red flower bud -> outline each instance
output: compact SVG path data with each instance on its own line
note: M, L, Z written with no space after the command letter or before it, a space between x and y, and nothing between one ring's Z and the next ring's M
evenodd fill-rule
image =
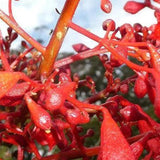
M53 133L47 133L43 130L39 128L36 127L33 129L32 136L35 140L36 139L37 142L43 146L44 145L48 145L50 150L56 145L56 142L52 134Z
M49 130L51 128L52 122L50 115L48 112L35 102L27 95L25 95L25 99L27 103L27 105L31 115L31 117L36 126L44 130Z
M81 124L88 123L90 119L89 120L89 116L87 112L86 111L82 111L74 109L68 109L66 115L67 119L69 123L77 125L77 124Z
M63 105L64 101L65 101L64 96L62 93L62 92L61 88L53 88L55 89L50 89L46 91L45 100L45 108L51 111L57 110L58 109Z
M130 121L135 121L143 119L145 119L145 118L138 110L135 106L126 106L126 107L120 110L120 112L122 116L125 120L129 122Z
M111 12L112 6L111 2L108 0L101 0L101 8L104 12L109 13Z
M11 39L10 40L11 42L15 40L18 36L19 35L15 32L11 34Z
M75 96L75 92L76 84L75 82L65 82L61 84L55 87L55 86L52 88L46 89L45 93L42 93L40 97L41 101L45 101L44 106L47 109L51 111L57 110L58 109L63 105L65 100L67 96L71 96L73 97Z
M8 27L7 30L9 36L11 36L12 32L12 28L10 27Z
M77 52L79 53L85 51L89 50L91 48L89 48L85 45L81 43L76 44L72 45L73 49Z
M94 130L92 129L88 129L86 135L90 137L94 135Z
M104 21L102 25L103 29L103 30L107 30L108 26L111 25L111 29L109 30L114 31L116 26L115 22L111 19L108 19Z
M134 91L136 95L138 98L142 98L146 95L147 91L147 86L145 81L140 77L138 77L135 82Z
M129 89L129 88L128 84L122 84L120 87L120 89L121 93L125 94L128 93Z
M5 96L0 99L0 105L5 106L14 106L20 104L22 102L24 94L29 90L30 86L30 84L26 82L21 82L23 83L15 84L5 95Z
M63 83L66 82L71 82L72 80L69 74L65 73L64 74L63 72L59 74L59 82Z
M145 7L144 3L141 3L133 1L129 1L125 4L124 9L125 11L132 14L135 14L139 11Z
M153 105L155 100L156 94L156 89L149 84L147 85L148 95L150 100Z
M27 48L28 46L26 42L24 41L21 42L22 47Z
M133 27L136 32L141 32L142 30L142 25L138 23L135 23Z
M112 68L113 67L118 67L122 65L124 63L117 58L117 57L112 54L111 53L110 59ZM119 54L125 58L127 58L127 48L122 46L118 46L116 49L116 50Z

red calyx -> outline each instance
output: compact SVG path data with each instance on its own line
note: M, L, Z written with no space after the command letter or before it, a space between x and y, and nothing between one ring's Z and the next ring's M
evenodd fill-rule
M52 123L52 121L49 113L39 105L35 102L27 95L25 95L25 99L27 103L27 105L31 115L31 117L36 126L44 130L48 130L51 129Z
M50 89L46 91L45 100L45 108L51 111L57 110L58 109L63 105L65 100L64 97L63 93L62 92L61 88L53 88L55 89Z
M124 94L128 93L129 89L129 88L128 84L122 84L120 87L120 91Z
M22 102L23 98L22 98L27 91L29 90L30 86L30 84L26 82L21 83L17 84L10 89L5 95L4 97L0 99L0 105L5 106L14 106L20 104Z
M74 125L88 123L90 119L89 120L89 116L87 112L78 110L79 109L68 109L66 113L66 117L68 122L72 124L76 124Z
M44 107L49 110L52 111L59 109L64 104L65 100L68 95L74 97L75 95L76 83L74 82L65 82L56 86L51 87L53 88L48 88L42 93L40 97L40 101L43 102L44 100ZM64 78L63 80L65 81Z
M107 30L108 26L111 25L111 29L109 30L114 31L116 27L116 26L115 22L111 19L108 19L104 21L102 25L103 30Z
M138 110L135 106L126 106L126 107L120 110L120 112L123 117L127 122L132 121L134 121L146 119Z
M52 134L53 133L47 133L43 130L39 128L36 127L36 129L35 127L32 133L33 138L35 138L38 143L42 145L48 145L50 150L55 146L56 142Z
M142 25L139 23L135 23L133 27L136 32L141 32L142 30Z
M108 0L101 0L101 8L104 12L109 13L111 12L112 6L111 2Z
M91 48L89 48L85 45L81 43L76 44L72 45L73 49L77 52L79 53L82 52L89 50Z
M124 63L118 59L115 55L111 54L110 59L112 68L113 67L118 67L122 65ZM125 58L127 58L127 48L122 46L118 46L116 49L116 50L119 54Z
M140 77L138 77L135 82L134 91L136 95L138 98L142 98L146 95L147 91L147 86L145 81Z
M145 7L145 5L146 4L133 1L129 1L125 4L124 9L125 11L132 14L135 14Z

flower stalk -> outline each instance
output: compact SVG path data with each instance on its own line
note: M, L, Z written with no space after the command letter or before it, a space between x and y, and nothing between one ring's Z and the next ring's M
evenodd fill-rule
M70 21L71 21L77 7L80 0L67 0L65 3L64 7L61 14L54 31L52 36L50 40L48 46L47 44L46 50L44 54L42 62L40 66L40 75L45 76L50 76L48 75L52 72L55 61L62 44L68 29L68 25Z

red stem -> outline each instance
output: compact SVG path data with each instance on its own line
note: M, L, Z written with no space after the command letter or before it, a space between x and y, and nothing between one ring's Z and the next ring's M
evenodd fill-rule
M55 61L62 44L65 36L67 32L68 28L68 25L70 21L71 21L76 9L78 5L80 0L66 0L66 2L63 9L60 17L54 30L54 32L51 38L49 43L46 48L46 50L44 54L42 62L40 66L40 75L45 76L50 76L48 75L52 72Z
M69 27L78 32L79 33L80 33L93 40L100 43L102 39L98 36L83 28L76 24L72 22L71 21L68 25L68 27Z
M75 24L72 22L70 22L69 25L69 27L86 36L91 39L96 41L97 42L101 44L107 49L108 49L109 52L113 53L116 57L122 61L131 68L139 71L139 70L143 71L141 70L148 72L152 72L152 69L142 66L138 65L133 63L127 59L126 59L117 53L115 49L111 47L110 46L110 41L111 43L110 39L109 41L105 39L101 38L98 36L79 26ZM128 43L126 44L130 45L132 44L134 47L137 42L136 43ZM147 45L147 43L141 43L139 42L141 46ZM125 42L121 42L121 45L127 43ZM116 41L115 42L116 44Z
M6 71L12 71L12 70L9 64L6 56L4 52L2 44L0 44L0 53L3 67L5 70Z
M12 0L9 0L8 5L9 16L12 21L16 23L17 23L14 18L13 16L12 9Z
M11 71L11 69L6 56L4 52L3 45L3 40L1 30L0 32L0 53L3 66L3 68L7 71Z
M66 158L67 156L67 159L73 159L83 157L86 155L82 155L84 154L79 150L72 150L70 151L62 152L49 156L44 157L39 160L62 160ZM97 147L85 148L85 152L87 157L91 157L97 155L99 152L100 148L99 146L95 146ZM37 158L33 158L32 160L38 160Z
M34 39L21 28L16 22L11 20L12 19L1 10L0 11L0 18L13 29L21 36L29 43L40 52L43 54L45 51L45 47L44 47L38 42Z
M105 42L104 41L103 46L106 48L120 60L122 61L128 66L134 70L141 71L145 71L151 73L154 71L152 70L154 69L150 68L143 66L138 65L132 62L127 59L126 59L119 54L118 54L114 48L110 47L109 42Z
M32 47L30 48L29 48L18 56L12 63L10 66L13 70L14 69L20 61L22 59L23 59L26 54L28 54L32 49L33 51L33 47Z
M143 46L147 47L147 43L145 42L123 42L125 41L121 42L123 41L117 41L112 39L110 40L109 41L109 42L114 44L117 45L127 46L140 47L145 47Z
M92 33L84 28L83 28L76 24L72 22L71 21L68 25L68 26L79 33L80 33L93 40L99 43L103 40L102 38ZM123 42L114 40L110 39L112 40L104 40L107 41L110 43L112 43L116 45L120 45L131 46L147 46L147 43L145 42Z
M94 50L96 49L92 49L90 50L89 50L73 55L59 60L55 62L54 67L54 68L58 68L64 66L68 64L70 64L76 61L80 60L94 56L104 53L108 52L107 51L107 49L102 49Z

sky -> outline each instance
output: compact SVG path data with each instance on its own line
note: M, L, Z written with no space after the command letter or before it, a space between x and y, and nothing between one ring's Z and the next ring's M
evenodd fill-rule
M140 23L145 26L149 26L156 23L155 17L153 15L154 12L150 9L147 8L134 15L126 13L123 9L124 5L128 0L111 0L113 9L110 14L104 13L100 8L100 0L81 0L72 21L81 26L102 37L105 33L102 28L102 23L107 19L112 19L116 22L116 26L119 26L125 23L129 23L132 24L136 23ZM42 44L46 46L50 38L50 30L54 28L59 17L59 16L55 10L56 7L61 13L65 0L23 0L15 1L13 0L13 14L16 20L21 27L28 33L36 39L41 39L44 43ZM62 45L60 52L73 52L72 45L78 43L83 43L92 48L96 45L96 42L90 40L84 36L70 29L67 34ZM7 0L0 0L0 8L7 13L7 6L8 8ZM0 19L0 28L3 34L7 33L6 32L6 25ZM19 42L15 42L12 47L16 48ZM141 1L143 0L139 0L139 2Z

